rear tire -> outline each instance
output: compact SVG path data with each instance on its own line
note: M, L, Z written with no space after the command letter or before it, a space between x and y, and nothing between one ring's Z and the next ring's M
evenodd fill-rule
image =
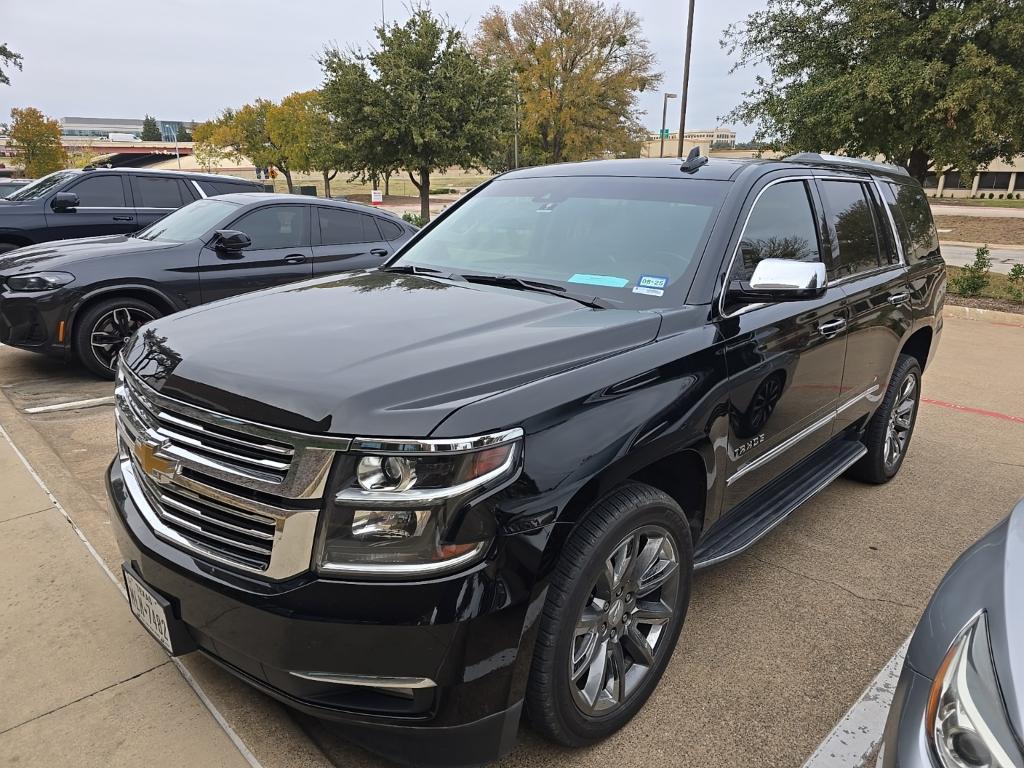
M648 485L630 481L596 503L568 539L550 585L540 624L526 697L526 708L534 727L551 740L569 746L584 746L605 738L625 725L643 706L658 683L670 659L688 608L693 567L693 556L689 522L680 506L668 495Z
M115 375L118 357L125 344L140 326L161 316L161 312L151 304L131 297L121 296L104 300L86 309L76 321L72 340L74 353L83 365L90 371L101 378L112 380Z
M917 359L905 354L900 354L883 400L869 422L862 440L868 451L848 472L851 477L871 484L884 484L898 473L907 454L916 422L920 397L922 371Z

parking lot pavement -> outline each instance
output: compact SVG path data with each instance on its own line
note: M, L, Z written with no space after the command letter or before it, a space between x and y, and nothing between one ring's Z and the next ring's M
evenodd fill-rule
M1024 217L1024 207L1016 206L1007 206L957 205L932 202L931 206L934 216L973 216L987 218L1005 218Z
M1008 274L1012 268L1014 264L1024 264L1024 248L990 247L991 271L997 273ZM978 245L970 244L960 244L941 242L941 254L949 266L966 266L974 262Z
M524 728L518 747L500 766L587 765L597 761L627 765L794 766L802 764L909 635L934 587L958 554L1008 512L1015 500L1024 494L1024 424L1007 417L1024 417L1024 328L949 317L935 363L924 376L924 395L915 438L900 476L887 486L873 487L842 479L807 504L746 554L697 575L687 623L667 674L646 708L620 734L590 749L573 751L552 747ZM119 563L105 518L101 472L113 451L111 406L102 404L69 411L24 412L41 405L102 397L110 389L47 360L0 348L0 421L112 568ZM346 742L331 725L297 717L196 658L186 661L220 711L264 766L311 765L326 757L337 766L375 766L383 763Z

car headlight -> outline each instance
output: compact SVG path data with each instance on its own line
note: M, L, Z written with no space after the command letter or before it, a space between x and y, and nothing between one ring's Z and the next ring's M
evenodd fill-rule
M958 635L941 664L930 692L925 722L933 748L943 768L1019 768L1024 761L1008 720L991 653L986 615L983 611Z
M523 431L517 428L498 433L459 440L396 441L356 439L349 453L339 457L318 540L317 568L322 574L390 578L430 576L466 567L484 555L494 535L495 521L483 502L515 479L521 465Z
M65 272L40 272L8 277L5 282L11 291L28 292L51 290L70 284L75 279L73 275Z

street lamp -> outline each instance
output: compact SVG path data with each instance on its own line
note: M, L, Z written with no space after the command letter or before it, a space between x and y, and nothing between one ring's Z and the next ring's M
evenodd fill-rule
M663 112L660 136L660 143L659 158L664 157L664 148L666 129L667 103L668 99L673 99L677 98L677 94L673 93L665 93L663 100Z
M691 53L695 4L695 0L689 0L689 6L684 59L684 74L681 105L681 109L677 155L678 159L683 157L685 126L689 86Z

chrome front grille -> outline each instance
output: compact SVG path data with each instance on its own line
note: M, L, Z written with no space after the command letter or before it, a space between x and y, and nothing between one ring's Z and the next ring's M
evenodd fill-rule
M309 569L318 515L330 466L336 453L349 449L350 439L308 435L260 425L162 396L129 372L122 370L115 390L120 462L129 493L154 533L169 543L211 560L276 579L287 578Z

